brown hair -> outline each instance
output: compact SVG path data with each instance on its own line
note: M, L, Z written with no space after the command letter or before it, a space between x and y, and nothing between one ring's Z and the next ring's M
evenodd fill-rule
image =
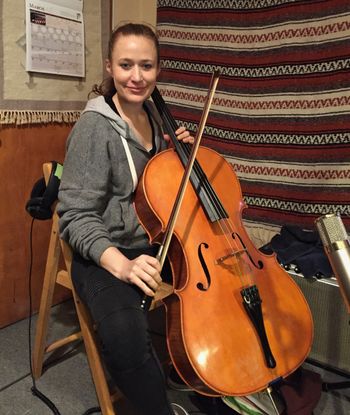
M113 49L116 42L120 36L128 36L133 35L145 37L151 40L154 44L156 49L157 57L157 64L160 65L160 58L159 43L158 38L155 32L152 27L142 23L127 23L116 27L112 32L108 44L108 51L107 58L111 61ZM102 81L100 85L95 84L92 89L89 95L93 93L97 95L111 96L115 94L116 90L114 84L113 78L109 76Z

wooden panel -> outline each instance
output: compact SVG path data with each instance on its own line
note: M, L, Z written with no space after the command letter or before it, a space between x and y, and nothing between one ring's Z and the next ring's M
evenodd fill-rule
M13 126L2 126L0 132L0 277L0 328L28 316L29 304L30 232L32 217L25 211L25 205L30 196L33 185L42 175L42 164L47 161L54 160L63 162L65 151L65 143L71 126L64 124L51 124L45 125L17 127ZM51 220L43 221L35 220L33 228L33 257L32 278L33 310L37 311L40 299L51 224ZM64 289L59 289L55 294L55 302L62 301L70 293Z

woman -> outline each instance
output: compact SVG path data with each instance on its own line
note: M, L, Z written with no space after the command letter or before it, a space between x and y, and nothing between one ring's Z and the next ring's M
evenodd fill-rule
M160 265L155 256L157 250L149 245L148 237L137 219L133 205L134 190L146 164L154 154L168 147L161 128L161 121L152 103L148 100L155 86L160 69L158 41L152 29L142 24L130 23L117 28L111 35L106 66L110 79L92 90L100 96L90 100L69 136L62 180L60 188L58 209L61 237L69 243L75 253L71 271L74 285L80 297L88 307L97 326L97 331L102 344L102 353L110 374L120 389L143 415L155 415L186 414L184 409L175 404L169 404L162 370L152 347L148 332L147 317L140 307L141 302L145 295L153 297L162 279ZM186 128L181 127L176 132L178 139L188 142L194 142Z

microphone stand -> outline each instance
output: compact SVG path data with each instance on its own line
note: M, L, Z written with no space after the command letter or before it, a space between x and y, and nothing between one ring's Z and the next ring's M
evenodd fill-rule
M347 232L340 216L339 212L322 216L315 220L315 223L324 247L324 249L339 285L340 292L345 305L350 315L350 246ZM350 381L344 381L340 382L322 382L322 390L327 391L343 389L350 387Z
M323 382L322 385L322 390L326 392L332 391L335 390L339 390L343 389L350 388L350 380L346 381L334 382ZM342 376L350 377L350 375L346 375L344 372L340 373L339 370L337 374L338 374ZM349 321L349 326L350 324L350 319ZM329 370L332 371L332 369ZM333 372L336 373L336 371Z
M316 366L320 368L328 371L343 377L350 377L350 375L341 370L332 367L326 364L324 364L315 360L311 358L307 358L305 363L308 363L313 366ZM349 381L345 380L347 381L335 382L322 382L321 386L323 391L328 392L334 390L345 389L350 387L350 379Z

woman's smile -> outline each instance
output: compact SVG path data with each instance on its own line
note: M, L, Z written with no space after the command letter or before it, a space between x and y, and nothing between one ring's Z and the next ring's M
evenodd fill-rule
M128 86L127 87L131 92L136 93L142 93L144 92L146 88L144 87Z
M113 51L111 60L107 62L107 70L113 78L115 87L117 92L115 99L120 103L124 104L140 105L150 96L154 89L159 69L157 55L157 51L153 41L147 38L132 35L119 37L116 42Z

